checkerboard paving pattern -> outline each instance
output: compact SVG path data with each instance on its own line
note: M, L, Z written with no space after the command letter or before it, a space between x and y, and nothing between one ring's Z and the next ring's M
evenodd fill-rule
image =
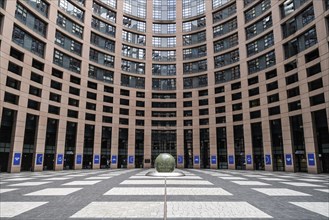
M0 189L1 196L0 203L0 218L29 219L93 219L97 218L106 219L165 219L219 219L223 218L238 219L305 219L309 220L328 219L329 215L329 175L322 174L318 175L295 173L255 171L223 170L198 170L190 169L180 170L186 175L182 177L155 177L145 176L149 169L116 170L108 169L106 170L65 170L67 171L33 173L27 172L16 174L0 173L1 182Z

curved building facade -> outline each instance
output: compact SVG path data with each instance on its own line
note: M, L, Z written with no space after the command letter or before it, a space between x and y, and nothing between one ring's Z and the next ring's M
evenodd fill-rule
M163 151L172 154L177 161L177 168L239 169L308 172L329 172L329 136L328 132L329 106L329 0L129 0L0 0L1 83L0 96L0 170L9 172L74 169L123 168L152 167L156 156Z

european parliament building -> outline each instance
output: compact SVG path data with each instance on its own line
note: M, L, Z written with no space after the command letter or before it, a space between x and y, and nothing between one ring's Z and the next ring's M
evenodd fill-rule
M1 83L0 92L0 172L40 171L45 170L117 168L149 168L154 166L154 160L159 153L165 152L174 155L178 168L258 170L319 173L329 171L329 0L51 0L0 0L0 47L1 51L0 70Z

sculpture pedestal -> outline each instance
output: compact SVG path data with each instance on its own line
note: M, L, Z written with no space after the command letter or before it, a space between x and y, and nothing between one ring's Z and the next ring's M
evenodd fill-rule
M148 176L161 177L178 177L185 176L185 174L184 173L180 171L166 172L164 172L150 171L144 175Z

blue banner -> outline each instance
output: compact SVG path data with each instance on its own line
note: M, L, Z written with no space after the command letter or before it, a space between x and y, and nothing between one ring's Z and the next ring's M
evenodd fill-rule
M58 154L57 159L57 165L59 165L63 164L63 154Z
M178 160L177 158L178 164L183 164L183 156L182 155L178 155Z
M76 164L82 164L82 155L78 154L76 158Z
M246 155L246 160L247 164L250 164L248 165L252 164L252 156L250 155Z
M314 153L308 153L308 162L309 166L315 166L315 160Z
M286 154L286 164L287 166L291 166L292 164L292 155L290 154Z
M199 164L200 163L200 159L199 156L194 156L194 164Z
M234 164L234 156L233 155L229 155L229 164Z
M128 163L130 164L134 164L134 156L129 156L128 159Z
M271 155L265 155L265 164L267 165L271 165Z
M217 159L216 155L212 155L211 158L211 164L217 164Z
M117 156L116 155L112 155L112 159L111 162L112 164L116 164L117 162Z
M99 164L100 162L100 156L99 155L95 155L94 158L94 164Z
M43 154L37 154L36 159L36 165L42 165L43 163Z
M14 165L20 165L21 155L21 153L14 153L13 164Z

